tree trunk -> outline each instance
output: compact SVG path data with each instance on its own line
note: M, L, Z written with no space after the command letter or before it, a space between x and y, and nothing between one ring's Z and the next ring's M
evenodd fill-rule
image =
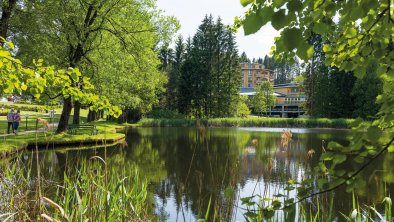
M74 111L73 120L73 124L79 125L80 123L80 115L81 103L79 101L75 101L74 104Z
M72 108L72 104L71 99L69 96L68 98L64 98L64 102L62 111L58 126L57 131L56 129L56 134L58 134L66 131L68 126L68 123L70 116Z
M12 12L16 5L16 1L18 0L8 0L8 4L7 7L3 7L2 11L2 15L0 19L0 36L4 38L5 39L7 38L7 34L9 26L9 21L11 17ZM0 38L0 45L3 46L4 44L4 40L3 42Z

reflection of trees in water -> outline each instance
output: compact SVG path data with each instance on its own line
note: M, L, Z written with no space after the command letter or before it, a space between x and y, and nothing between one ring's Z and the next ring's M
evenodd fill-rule
M108 167L118 171L123 171L130 176L134 175L134 169L138 168L139 174L152 182L150 188L153 192L149 194L148 201L154 204L155 200L159 200L157 211L159 219L163 220L169 216L164 207L170 198L174 200L179 221L188 216L186 211L190 211L197 215L204 216L207 209L211 198L210 219L216 214L216 218L220 218L224 221L230 221L234 217L235 207L240 197L237 190L244 187L247 182L251 180L261 181L264 185L263 192L270 188L276 192L283 189L288 179L299 180L312 171L312 167L316 166L322 151L322 140L330 141L331 136L327 134L294 134L286 152L282 152L279 148L281 144L280 133L251 132L234 129L227 129L161 128L132 129L128 134L127 139L128 147L121 148L117 147L107 149L107 159ZM96 155L105 158L105 149L91 149L93 150L55 152L51 151L39 153L41 173L45 180L62 181L64 172L73 175L80 161ZM393 190L394 171L392 167L394 160L393 154L388 154L376 165L384 167L368 168L364 173L368 186L359 191L360 198L367 198L366 203L381 201L385 189ZM334 197L333 211L347 213L351 208L348 194L343 190L337 190L331 195L321 196L319 200L322 214L329 209ZM317 211L316 200L306 202L300 205L307 213ZM311 149L317 151L312 157L308 157L307 152ZM27 164L32 156L28 156ZM229 192L231 187L235 192ZM49 193L54 191L44 190ZM35 167L36 163L30 164ZM366 195L372 193L377 195Z
M165 159L165 168L167 172L167 178L159 183L155 184L154 188L164 204L165 199L173 195L178 212L178 217L182 218L185 211L190 209L194 214L203 217L208 207L208 203L211 198L211 206L210 210L212 218L214 213L224 219L228 221L231 216L233 205L231 200L233 197L228 198L224 196L223 190L228 187L235 187L238 180L238 160L239 152L234 145L238 141L229 134L216 135L216 132L209 130L203 132L197 129L174 130L168 129L159 137L148 137L152 142L152 146L159 150L162 158ZM151 130L149 129L140 129L139 131ZM230 204L226 203L230 200ZM138 142L138 139L133 140Z

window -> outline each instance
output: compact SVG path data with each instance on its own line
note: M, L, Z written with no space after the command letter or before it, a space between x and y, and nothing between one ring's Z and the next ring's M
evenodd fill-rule
M252 77L248 77L248 82L252 82Z
M252 83L251 85L249 82L248 87L252 87Z
M251 69L252 68L252 64L248 64L248 68Z

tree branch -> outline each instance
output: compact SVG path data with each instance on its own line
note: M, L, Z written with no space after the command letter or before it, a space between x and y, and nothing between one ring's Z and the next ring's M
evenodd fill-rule
M333 191L334 190L344 185L348 181L351 179L355 178L359 173L372 163L372 162L386 151L387 151L389 147L394 141L394 136L384 147L382 150L371 158L370 158L368 162L366 163L355 172L343 182L329 189L313 193L307 196L297 200L297 201L287 206L289 206L301 202L307 199L315 196L318 195Z

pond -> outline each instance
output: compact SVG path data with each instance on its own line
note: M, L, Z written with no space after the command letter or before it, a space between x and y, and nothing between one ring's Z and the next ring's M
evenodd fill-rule
M295 190L285 191L289 179L300 181L308 175L317 164L320 154L330 140L346 144L349 136L348 130L291 129L293 135L288 147L285 151L281 143L281 135L284 129L247 128L131 128L126 131L126 142L119 146L109 148L104 152L102 148L82 150L52 151L39 152L38 158L42 161L41 177L49 183L63 180L64 171L73 167L75 160L88 159L94 156L100 156L107 161L107 166L115 171L121 171L125 168L138 170L139 176L148 179L148 199L152 207L151 212L160 221L195 221L200 218L204 218L208 210L210 220L221 218L222 221L244 221L245 206L241 202L241 198L256 195L267 197L280 193L295 197ZM353 195L341 188L331 192L305 201L296 205L294 213L277 212L274 218L278 221L311 220L310 215L329 215L332 221L344 221L342 214L349 215L353 209ZM394 192L394 154L386 154L361 173L367 185L358 189L354 196L361 205L376 205L377 210L382 211L381 203L384 197ZM29 154L25 156L26 161L30 158Z

